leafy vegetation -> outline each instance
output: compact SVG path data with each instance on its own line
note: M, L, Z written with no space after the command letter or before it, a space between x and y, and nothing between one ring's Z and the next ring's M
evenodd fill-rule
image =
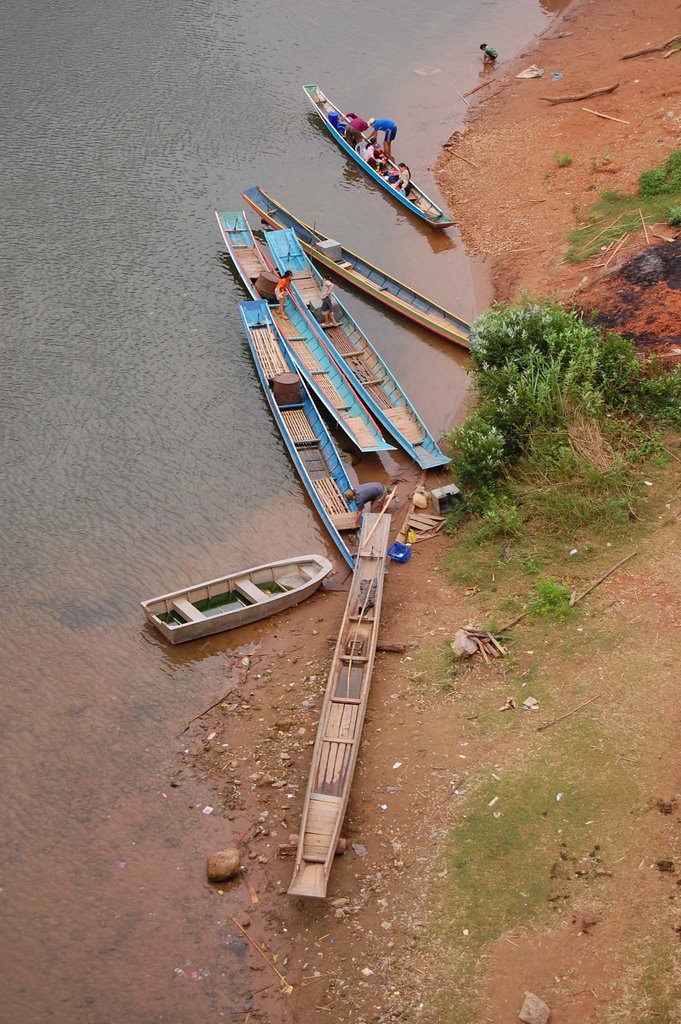
M575 229L570 236L571 245L566 258L577 263L583 261L625 234L641 230L641 217L649 224L658 221L665 221L670 207L670 199L681 199L681 148L671 151L660 167L645 172L640 176L637 194L632 196L612 191L606 191L588 213L586 223ZM598 161L592 160L593 170L611 161L611 157L603 157Z
M467 421L446 437L454 453L454 474L465 496L467 511L475 516L475 542L520 536L530 527L554 533L627 522L641 485L636 463L660 448L642 427L663 424L681 426L681 368L668 372L657 359L639 360L632 343L615 334L605 333L578 313L554 304L525 301L513 306L496 304L473 325L471 366L479 403Z
M556 165L560 168L564 168L569 166L573 163L573 158L571 154L567 153L555 153L555 159Z
M530 611L539 616L557 621L564 621L568 616L570 612L569 604L571 593L569 588L551 577L546 579L536 579L535 592L529 603Z

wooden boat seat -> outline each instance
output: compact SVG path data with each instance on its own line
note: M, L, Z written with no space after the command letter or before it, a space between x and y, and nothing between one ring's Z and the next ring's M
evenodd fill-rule
M284 409L280 410L283 418L296 447L312 445L318 445L319 441L304 411L300 408L294 409Z
M253 584L250 580L243 579L233 581L233 587L245 597L253 603L259 603L267 600L269 596Z
M206 617L186 599L181 597L177 597L172 599L171 603L173 608L182 616L190 622L202 622Z

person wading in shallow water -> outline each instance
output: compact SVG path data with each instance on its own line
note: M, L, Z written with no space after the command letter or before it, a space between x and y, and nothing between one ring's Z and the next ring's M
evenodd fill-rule
M498 56L497 52L494 48L483 42L480 45L480 50L483 51L483 63L486 65L494 64Z

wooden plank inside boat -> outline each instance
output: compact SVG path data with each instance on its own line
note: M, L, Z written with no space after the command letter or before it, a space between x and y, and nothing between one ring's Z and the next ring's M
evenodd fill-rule
M305 800L295 867L288 893L321 898L325 896L330 872L348 801L360 743L376 649L391 516L384 514L364 514L355 569L341 626L329 673L323 708L319 723Z
M417 420L405 408L395 408L387 412L388 417L398 430L413 444L418 444L422 442L424 438L424 434L422 429Z
M279 374L287 372L291 369L286 362L279 343L270 327L266 325L261 327L254 327L251 334L258 357L268 378L273 378Z
M295 408L297 409L282 409L281 413L288 430L296 446L312 444L315 445L319 443L311 425L303 409Z

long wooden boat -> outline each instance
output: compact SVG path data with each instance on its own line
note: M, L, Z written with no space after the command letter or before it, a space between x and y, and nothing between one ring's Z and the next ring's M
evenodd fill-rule
M427 223L434 227L443 228L453 225L454 221L412 181L409 196L397 190L364 160L356 150L346 142L344 136L332 122L335 117L344 118L343 113L326 97L317 84L303 85L304 91L325 127L336 141L360 166L370 176L405 207ZM396 163L389 161L391 168L396 169ZM332 120L328 119L332 113Z
M147 619L172 645L243 626L290 608L304 600L315 592L332 569L332 563L322 555L310 554L287 559L236 572L141 602Z
M378 425L357 394L341 368L307 324L294 299L286 298L284 316L280 315L275 307L270 311L287 344L293 352L299 368L313 394L357 448L363 452L389 451L395 448L383 436ZM264 247L256 241L243 211L215 212L229 256L253 300L263 298L255 285L261 274L275 272L274 264Z
M265 232L268 248L280 272L291 270L295 289L300 299L299 309L303 310L309 327L330 350L336 362L343 367L354 388L382 426L389 432L421 468L428 469L447 464L451 461L439 448L437 443L385 362L341 302L334 296L336 327L322 329L308 307L311 304L321 307L322 277L307 258L292 228Z
M330 434L311 399L304 382L300 381L300 400L280 406L275 399L270 382L281 373L297 373L290 353L273 320L266 300L242 302L239 307L247 339L264 393L293 463L317 511L346 562L353 567L358 533L356 525L357 509L355 502L348 502L345 495L351 484Z
M377 642L391 516L384 514L364 514L356 565L340 630L330 669L312 760L312 764L303 809L294 873L288 892L293 895L324 897L349 798L367 704Z
M258 185L241 192L244 200L258 213L262 220L274 228L293 228L305 252L317 263L330 270L344 281L358 288L378 301L422 326L466 349L470 349L470 324L451 311L437 304L403 282L391 276L358 254L343 246L334 239L296 217Z

